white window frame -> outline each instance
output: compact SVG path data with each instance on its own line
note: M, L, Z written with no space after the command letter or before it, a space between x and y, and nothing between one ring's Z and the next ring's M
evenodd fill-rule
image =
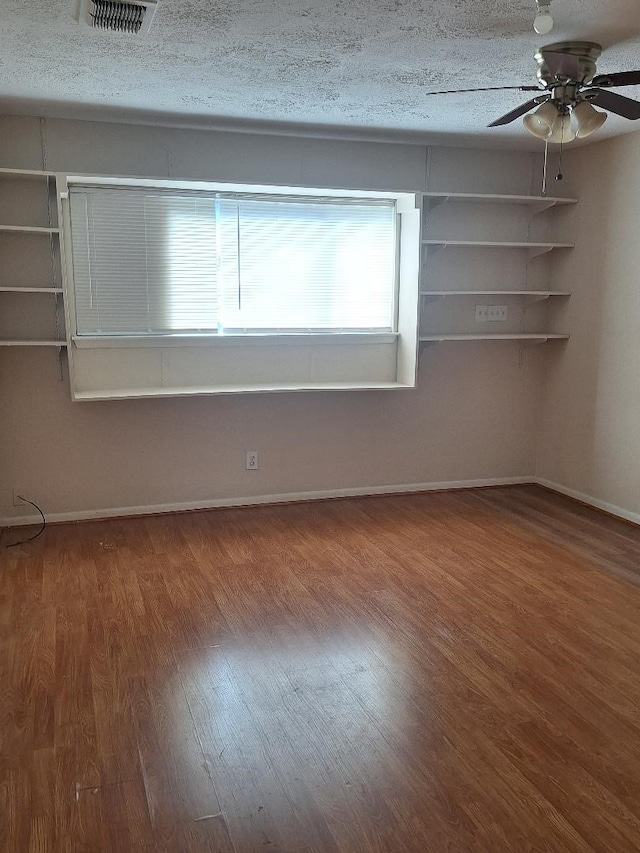
M71 343L69 358L73 400L119 399L247 392L414 388L417 368L420 234L419 194L415 193L174 180L69 175L61 189L64 282L67 326ZM337 332L228 334L90 335L77 333L70 225L69 190L73 186L125 187L214 192L263 194L314 197L392 199L396 202L398 251L395 296L395 326L392 332Z

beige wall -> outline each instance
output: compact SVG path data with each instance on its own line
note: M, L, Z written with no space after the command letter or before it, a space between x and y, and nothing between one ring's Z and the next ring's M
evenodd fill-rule
M534 473L540 396L545 360L544 346L521 349L514 343L440 344L422 353L418 388L410 391L306 393L72 404L66 379L58 382L54 350L0 349L0 519L25 515L11 505L13 487L40 504L47 514L99 512L124 507L153 506L307 492L499 478L531 477ZM419 190L425 188L427 170L431 189L525 193L531 191L532 161L530 154L433 149L429 159L424 146L289 138L69 121L9 117L0 121L0 166L109 174L142 174L163 177L273 182L374 189ZM256 473L244 471L245 451L258 449L261 467ZM46 159L41 155L41 131Z
M546 382L537 471L541 478L640 518L640 133L635 133L573 151L566 157L564 171L579 193L581 202L576 211L576 249L559 261L558 275L574 293L564 309L563 323L573 332L569 346L549 353L549 368Z

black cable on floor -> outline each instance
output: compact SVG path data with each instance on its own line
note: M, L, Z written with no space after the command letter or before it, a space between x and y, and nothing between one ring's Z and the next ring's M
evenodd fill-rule
M40 530L32 536L28 538L5 546L7 548L14 547L32 542L42 534L46 527L46 520L44 514L38 505L20 495L16 495L19 499L31 505L37 509L42 518L42 524Z

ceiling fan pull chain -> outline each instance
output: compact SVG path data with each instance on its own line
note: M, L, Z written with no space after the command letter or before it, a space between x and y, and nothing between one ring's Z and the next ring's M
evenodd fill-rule
M555 178L556 181L562 181L564 176L561 170L562 168L563 141L564 132L563 134L560 143L559 159L558 164L558 171Z
M542 185L541 195L546 197L547 185L547 178L548 156L548 139L545 139L544 156L543 166Z

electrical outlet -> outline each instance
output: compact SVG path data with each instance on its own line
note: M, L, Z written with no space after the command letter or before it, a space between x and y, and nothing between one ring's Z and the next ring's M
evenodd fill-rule
M246 470L257 470L259 466L258 461L258 451L248 451L246 455Z
M13 489L13 506L17 507L25 505L25 501L19 496L22 494L22 490L18 489Z
M491 305L487 307L487 320L490 322L503 322L507 320L507 305Z
M487 322L487 305L476 305L475 310L475 322Z

